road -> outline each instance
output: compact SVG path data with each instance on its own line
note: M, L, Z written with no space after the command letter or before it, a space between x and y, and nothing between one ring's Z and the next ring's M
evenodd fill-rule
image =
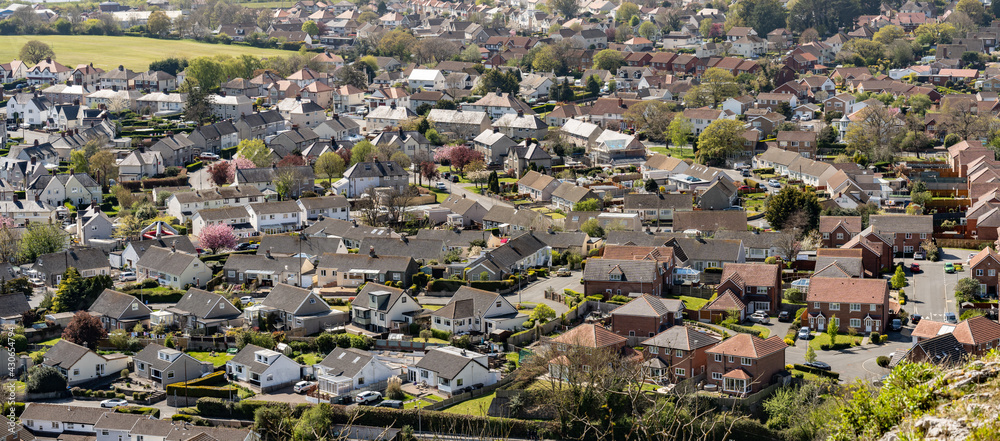
M197 190L202 190L211 189L215 187L213 182L212 182L208 172L208 167L206 166L189 175L189 182L192 187Z
M822 351L816 350L817 360L830 364L833 371L839 373L843 382L849 383L857 379L869 381L877 379L890 371L880 367L876 364L876 358L881 355L888 356L895 351L906 350L911 346L910 329L905 329L900 333L890 333L888 342L877 345L871 344L840 350ZM805 355L808 345L805 341L797 340L795 346L789 346L785 353L786 364L805 364ZM790 323L778 322L772 318L771 324L761 326L769 328L772 335L784 336L788 331Z
M521 289L505 296L512 303L524 302L539 303L543 303L553 308L557 314L561 314L569 310L568 306L562 303L544 299L544 291L550 287L556 292L562 293L564 289L570 289L579 292L583 292L583 286L580 282L582 275L582 271L572 271L571 277L555 277L543 278Z
M948 275L944 271L944 263L965 264L969 250L947 249L942 249L941 260L937 262L923 261L916 261L923 271L910 278L910 286L905 288L908 296L908 303L902 308L911 314L919 314L924 318L939 321L944 321L944 314L949 311L958 315L958 309L954 297L954 288L959 279L969 276L968 269ZM914 261L910 259L896 259L897 263L902 261L907 268Z

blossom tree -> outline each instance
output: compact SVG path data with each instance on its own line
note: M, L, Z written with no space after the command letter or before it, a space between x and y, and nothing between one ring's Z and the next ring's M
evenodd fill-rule
M226 161L217 161L208 168L209 177L215 185L220 186L226 185L234 182L236 170L241 169L254 168L257 166L252 161L237 154L232 160Z
M469 164L475 161L482 161L483 157L482 153L473 149L460 145L453 145L436 149L434 159L439 162L448 161L451 167L460 173L464 173L464 168Z
M225 224L213 224L202 228L199 238L199 244L203 247L208 249L215 253L219 250L224 249L233 249L237 244L237 238L233 230L232 226Z

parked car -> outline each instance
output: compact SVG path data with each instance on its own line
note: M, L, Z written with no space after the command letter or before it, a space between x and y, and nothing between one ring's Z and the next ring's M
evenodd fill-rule
M360 404L366 404L380 401L382 398L382 394L378 392L374 391L367 391L359 393L355 397L355 401Z
M913 324L917 324L921 321L922 317L920 314L915 314L911 315L911 320Z
M128 281L136 281L137 279L136 275L134 271L126 271L119 274L119 281L125 282Z
M976 254L974 253L970 253L969 252L968 257L966 262L970 264L971 264L971 260L975 257Z
M765 324L769 324L769 318L767 314L763 311L757 311L750 315L750 321L757 323Z
M802 365L826 371L830 371L832 368L830 365L824 362L818 361L815 361L811 362L807 362Z
M957 317L956 317L955 313L950 312L946 312L945 315L946 322L954 324L958 323Z
M252 296L242 296L240 299L241 304L246 305L254 301Z
M556 276L563 277L568 277L572 275L571 271L567 268L564 267L559 269L555 272Z
M951 263L947 263L944 265L944 269L946 273L955 273L955 266Z
M917 273L921 272L921 268L920 268L919 264L915 263L911 263L910 268L911 273Z
M293 389L295 393L305 393L310 391L315 388L317 384L313 382L307 381L300 381L294 385Z
M738 192L743 193L748 193L752 191L753 189L750 187L745 185L741 185L743 186L738 187Z
M801 327L798 332L798 338L802 340L807 340L811 338L811 332L809 327Z
M460 181L460 180L459 176L455 175L453 175L450 180L454 183L459 183Z
M921 251L916 251L913 256L914 260L924 260L926 259L926 255L924 251L920 250Z
M124 406L128 404L127 400L120 398L112 398L114 399L109 399L101 401L100 407L105 408L114 408L118 406Z
M890 325L890 329L893 331L899 331L902 329L903 325L901 319L896 318L898 319L893 319Z
M741 176L746 177L752 177L752 172L749 170L744 170L741 172Z
M441 190L447 190L447 185L443 182L437 182L436 185L436 189Z
M204 160L219 160L220 156L216 154L205 152L207 153L202 153L199 155L199 159Z
M801 121L810 121L812 118L813 117L809 114L802 114L800 118Z
M778 315L778 321L781 322L788 322L792 321L791 316L788 311L780 311Z
M234 250L235 251L246 251L252 249L250 248L252 244L248 243L239 243Z
M386 407L398 409L403 409L403 402L398 400L384 400L376 405L375 407Z
M778 188L782 187L779 181L774 179L770 179L767 184L771 187Z

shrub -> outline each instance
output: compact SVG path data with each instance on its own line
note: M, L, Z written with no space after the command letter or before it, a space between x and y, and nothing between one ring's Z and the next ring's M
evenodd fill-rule
M588 300L593 301L603 302L605 300L604 299L603 295L597 294L595 295L588 296L584 297Z
M876 358L876 362L878 366L885 368L888 367L889 364L891 360L888 356L881 355Z
M389 377L386 393L387 398L395 400L402 400L406 397L401 387L401 380L397 377Z
M878 333L875 332L871 333L870 338L871 343L876 344L882 343L881 342L881 335Z
M795 340L787 337L785 339L784 337L784 342L789 346L794 346L795 344Z
M840 374L838 373L815 368L799 364L795 364L794 367L797 370L805 372L814 374L820 376L824 376L836 379L839 379Z
M67 379L56 368L42 365L33 367L29 372L26 384L26 390L30 393L42 393L64 391L67 389Z

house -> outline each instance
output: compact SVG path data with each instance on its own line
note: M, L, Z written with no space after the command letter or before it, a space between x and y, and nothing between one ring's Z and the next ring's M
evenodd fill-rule
M682 323L685 305L682 300L666 299L646 294L643 294L611 312L611 330L619 335L628 336L630 345L634 345L646 338L651 338L655 335L671 327Z
M406 236L398 237L369 236L362 239L359 246L359 250L378 250L378 254L385 256L406 256L411 257L419 264L432 261L444 261L447 250L442 240L432 239L419 239ZM395 280L390 277L386 280Z
M674 383L705 373L708 361L708 349L720 342L719 338L690 326L673 326L640 343L644 348L645 366L650 376L655 379L665 379Z
M175 305L164 310L165 313L171 314L170 323L175 324L187 332L198 330L207 335L212 335L223 329L242 324L242 312L228 300L224 297L218 294L192 287ZM166 314L161 313L153 313L155 322L157 316Z
M267 234L277 234L290 231L299 230L304 224L304 220L300 215L300 208L296 201L288 200L278 202L262 202L248 205L249 222L256 232Z
M602 258L600 259L589 259L583 275L584 294L589 295L603 295L607 300L614 296L628 296L633 293L659 295L671 276L670 272L663 268L658 262L650 260L615 259Z
M478 274L482 280L483 272L487 275L486 280L500 280L513 273L530 268L549 266L551 259L551 248L535 236L533 232L528 232L510 239L504 244L494 249L488 251L482 256L470 262L466 267L467 273Z
M349 221L349 204L347 200L344 196L336 195L334 196L329 196L302 198L297 200L300 210L301 219L312 220L317 220L321 218L331 218Z
M380 149L386 145L391 146L394 150L401 151L411 158L428 157L432 157L432 146L429 140L418 131L402 130L401 128L395 131L384 131L375 136L371 141L373 145Z
M175 231L174 234L163 235L163 233L150 239L138 240L129 241L121 255L122 268L135 268L136 264L145 252L153 247L171 248L190 253L196 254L197 252L189 236L185 236L177 235Z
M893 268L893 258L894 254L892 250L891 240L873 232L873 228L870 226L864 230L845 244L841 246L841 249L857 249L861 251L861 255L865 271L870 274L868 277L878 276L882 271Z
M315 190L315 176L312 166L290 166L278 168L275 164L270 167L258 168L245 168L236 170L234 186L251 186L262 192L269 190L277 191L278 187L277 183L285 178L286 174L291 176L291 186L286 190L287 194L278 195L284 198L299 198L303 192Z
M745 313L749 314L756 311L764 311L769 313L780 311L783 293L782 289L781 266L776 264L754 263L726 263L723 267L721 281L716 288L720 297L727 292L731 292L747 306Z
M524 231L531 229L540 231L548 228L551 224L551 219L548 218L535 211L526 209L520 209L499 204L494 204L483 217L483 228L488 229L497 228L507 232Z
M470 111L486 112L491 119L497 119L506 114L515 114L522 112L527 115L534 115L535 113L531 107L510 93L496 92L489 92L474 103L465 105Z
M119 181L137 181L146 178L150 178L164 173L165 169L164 161L160 152L154 151L147 152L138 150L133 150L123 159L119 160L117 164L119 169Z
M369 131L381 131L387 128L398 127L404 122L409 119L417 116L414 112L405 107L397 105L394 103L387 106L380 106L373 109L364 117Z
M898 255L911 255L915 251L920 249L920 244L933 235L933 220L931 215L916 216L896 214L894 215L871 215L868 220L875 233L889 240L892 246L892 252Z
M518 144L505 134L501 133L497 127L490 130L485 130L473 139L473 144L476 150L483 154L485 160L490 164L502 164L510 148L514 147Z
M239 140L250 139L264 139L273 135L277 135L279 131L285 129L285 121L279 112L275 110L251 113L242 116L233 122L239 133ZM319 130L319 126L315 129Z
M245 115L253 113L253 101L244 95L237 95L221 96L213 94L208 96L209 105L213 116L221 120L230 120L239 118Z
M201 232L206 226L220 224L232 226L234 234L238 237L247 237L257 233L248 220L250 215L247 211L245 206L239 206L237 207L224 207L208 209L203 209L197 212L190 218L191 224L191 233L196 236L200 236Z
M389 379L394 374L394 370L388 366L371 352L355 348L338 348L333 350L320 362L313 366L316 378L318 380L317 393L323 398L332 398L349 395L354 391L367 388Z
M574 146L587 149L597 146L597 140L604 130L595 124L574 119L567 119L564 124L559 124L560 128L560 133L565 141Z
M321 297L310 290L283 284L276 284L269 294L259 304L253 305L244 309L244 318L248 324L254 324L264 315L271 315L275 319L278 328L295 332L304 335L311 335L331 327L345 324L347 320L347 314L339 311L333 311Z
M130 331L138 324L147 323L150 317L151 309L142 302L139 298L110 289L105 289L88 309L89 313L98 318L108 331L119 329Z
M777 136L778 146L782 149L795 152L806 158L815 158L818 146L817 140L818 138L818 133L814 131L778 131Z
M279 352L251 344L248 344L242 349L230 360L226 362L226 372L229 377L238 381L249 383L251 387L265 393L283 388L292 385L301 379L301 366L290 358Z
M177 289L185 289L190 286L197 287L204 287L207 282L212 279L212 270L198 258L197 254L171 249L154 246L147 250L136 264L136 276L145 279L149 278L156 279L161 286L167 286Z
M472 138L488 130L492 130L490 118L486 111L474 111L461 109L456 110L436 109L431 109L427 116L427 121L431 123L439 133L454 133L456 136L467 139Z
M979 283L979 295L986 296L996 294L998 286L998 277L997 272L1000 267L1000 256L989 247L987 246L973 257L969 261L970 276Z
M44 175L39 176L32 181L25 190L25 199L41 201L54 206L62 205L64 201L69 200L74 206L86 205L103 202L103 195L101 189L101 185L88 174L84 173L78 174L70 172L70 174Z
M210 153L219 154L222 150L236 147L240 141L238 129L231 121L222 121L214 124L201 126L194 129L188 136L188 140L192 142L195 149L200 153Z
M70 267L76 268L84 279L100 275L110 275L110 264L106 255L100 249L87 247L73 247L65 251L40 255L31 268L48 287L54 288L58 287L66 270Z
M447 197L439 206L452 212L448 219L448 224L456 224L463 227L467 227L473 224L483 224L483 218L488 211L486 208L477 201L471 198L467 198L464 194L460 197L458 195L452 194ZM452 216L458 216L457 218Z
M40 61L34 66L27 71L26 76L29 85L35 86L43 84L50 84L65 83L69 80L73 70L57 62L50 58Z
M795 258L788 253L796 251L789 245L795 245L794 236L790 233L770 231L771 232L719 230L715 233L714 238L719 239L738 240L742 242L745 256L748 261L763 261L770 257L775 256L782 260L789 260Z
M425 384L448 396L456 395L467 388L473 386L480 387L492 385L499 381L499 372L490 370L487 356L482 354L450 346L432 348L416 365L408 369L408 377L411 382Z
M399 191L405 190L408 185L409 176L406 170L393 161L381 161L377 160L370 162L358 162L345 171L342 178L333 184L332 191L348 198L356 198L376 187L391 187Z
M738 334L711 347L706 351L708 358L707 366L708 378L706 382L716 385L720 391L727 394L744 396L758 392L771 384L775 375L784 370L786 345L780 336L774 335L765 340L749 334L738 333Z
M967 353L974 354L978 356L982 356L990 352L1000 345L1000 324L984 316L974 316L959 323L952 332L955 337L962 345Z
M13 119L16 117L21 119L22 124L28 124L32 126L45 124L51 113L55 108L55 104L48 98L37 92L32 93L23 93L17 94L8 100L7 109L8 118Z
M156 387L161 390L165 389L168 384L193 380L213 371L215 366L210 362L200 362L189 355L175 349L171 349L155 343L150 343L141 351L133 356L133 360L135 367L134 375L141 379L153 382Z
M127 356L115 353L106 355L100 355L89 349L66 340L61 340L44 353L42 364L57 369L67 380L69 387L108 376L115 376L128 366L129 360Z
M617 356L635 358L641 358L636 352L627 346L627 338L616 334L601 325L590 323L586 323L575 327L551 340L552 347L565 355L559 355L550 360L548 366L551 378L567 381L574 372L589 372L594 361L591 356L595 355L599 357L604 353ZM599 362L607 362L606 360L598 358ZM571 365L577 369L570 369Z
M694 129L694 135L698 135L707 128L710 124L716 120L725 118L729 120L733 118L726 118L726 114L724 110L720 110L704 108L696 108L692 109L685 109L682 115L690 121Z
M378 332L397 332L412 321L412 313L421 309L415 298L402 289L373 283L369 283L355 296L355 300L351 303L352 313L352 324L369 331Z
M269 244L262 255L231 255L223 268L226 282L234 284L254 284L258 286L275 286L279 284L286 284L294 286L311 287L314 270L314 259L306 257L306 250L300 255L273 256ZM298 237L284 236L298 242ZM281 236L265 236L269 237L283 237Z
M546 201L551 200L552 193L560 184L561 182L550 176L542 174L536 171L527 171L517 183L519 194L528 194L534 201Z
M414 258L407 255L399 256L375 254L375 248L369 248L368 252L363 254L333 254L329 253L321 255L316 266L318 284L323 287L333 286L348 287L356 287L371 281L381 284L392 282L408 288L412 284L412 276L420 269Z
M504 166L508 174L524 176L527 171L533 166L536 170L543 171L551 170L552 159L551 155L543 149L538 141L531 139L526 139L518 144L509 148L505 159Z
M431 313L431 328L456 334L467 332L476 332L486 334L499 330L515 331L521 328L527 318L526 314L520 312L504 297L498 293L478 289L465 286L461 286L452 297L447 305Z
M434 91L438 91L446 89L445 76L440 70L434 69L412 69L406 80L409 87L413 89L420 89Z
M829 326L836 326L840 333L853 329L860 334L875 333L886 333L883 325L887 325L891 319L889 307L889 287L885 279L834 278L825 277L812 277L806 298L809 327L817 331L824 331Z
M277 109L283 118L294 126L310 129L319 125L326 119L325 110L321 104L301 97L287 98L277 104ZM318 95L324 92L324 96L329 96L331 92L328 90L323 92L319 91L314 91L312 95Z
M734 206L736 202L738 194L736 185L730 179L719 179L712 183L705 189L701 190L697 201L698 207L704 210L727 210Z
M102 408L90 407L68 406L64 404L46 404L34 402L28 403L19 418L26 429L35 434L41 435L54 434L60 434L64 432L90 434L95 434L94 426L108 410ZM22 437L24 438L15 437L14 440L21 439L29 440L34 438Z
M519 111L515 114L505 114L494 120L492 124L494 128L498 128L503 133L512 139L516 140L529 139L542 139L548 134L548 125L536 115L525 115L523 111Z
M739 240L707 239L700 237L694 238L666 238L665 244L674 248L675 256L678 262L678 267L690 267L697 271L701 271L707 268L720 268L727 262L738 263L745 263L745 255L743 245Z
M649 194L629 193L624 196L623 212L628 213L637 213L644 222L672 222L676 212L693 210L692 199L691 194L677 193L663 193Z
M340 114L334 114L331 118L326 120L311 130L318 135L320 140L342 140L357 139L360 135L360 126L353 118L345 117L341 117Z
M819 231L822 235L822 244L824 248L837 248L842 246L862 231L862 218L859 216L820 216L819 225Z
M0 295L0 324L7 325L17 325L22 324L23 313L32 309L28 303L25 293L15 292L10 294ZM6 276L14 278L15 274L13 268L8 264L6 266Z
M582 187L570 182L562 182L552 191L551 198L551 206L564 211L572 211L574 206L581 202L592 199L600 201L600 196L592 190L586 187Z

